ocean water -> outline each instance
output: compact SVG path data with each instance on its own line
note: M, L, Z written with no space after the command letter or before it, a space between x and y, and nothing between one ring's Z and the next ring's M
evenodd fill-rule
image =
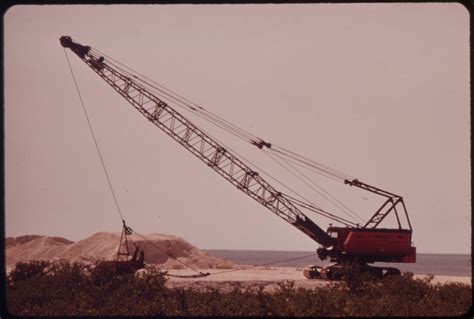
M245 250L205 250L208 254L221 258L225 258L230 260L236 264L249 265L267 265L285 267L304 267L310 265L326 265L331 264L327 261L320 261L317 256L307 257L288 261L288 259L296 258L308 255L315 254L315 252L307 251L267 251ZM413 272L414 274L427 275L427 274L453 276L471 276L472 272L471 258L470 255L458 254L417 254L417 262L412 264L410 263L393 263L389 264L381 263L375 263L375 265L382 266L386 265L400 269L402 272L407 271Z

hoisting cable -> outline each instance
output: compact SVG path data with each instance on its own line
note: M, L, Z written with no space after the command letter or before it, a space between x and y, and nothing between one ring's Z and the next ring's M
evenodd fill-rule
M93 49L110 60L114 61L132 72L130 72L120 67L109 61L108 63L146 85L150 88L154 88L157 91L167 96L173 100L176 105L187 110L190 109L196 115L230 133L254 145L258 145L262 140L256 136L249 132L244 130L237 126L214 113L195 103L149 78L130 68L109 56L97 50ZM144 78L156 84L156 86L142 79ZM169 93L162 91L164 90L168 91ZM166 97L165 100L169 100Z
M129 237L133 232L131 228L127 226L125 220L122 220L123 225L120 239L119 246L117 252L116 260L119 261L120 257L121 256L125 255L128 257L130 254L128 245L128 241L130 240L137 250L137 245ZM126 253L122 253L121 251L123 244L125 241L125 245Z
M252 265L252 267L260 267L272 265L287 262L302 259L306 258L311 257L317 256L317 253L313 253L308 255L297 257L281 260L273 262L264 263L260 264ZM209 275L215 275L224 273L237 272L235 271L247 270L245 269L232 269L230 270L225 270L217 272L212 273Z
M311 171L324 176L328 178L337 182L341 181L339 180L341 179L336 178L332 175L328 174L307 166L308 165L301 164L300 162L287 158L286 158L279 154L274 152L271 152L267 150L263 150L264 154L269 157L277 157L286 162L287 163L291 162L293 164Z
M302 182L305 184L314 191L320 195L328 200L316 187L319 187L316 183L300 172L289 163L283 158L280 159L284 161L288 164L286 165L284 164L274 157L276 155L274 155L269 152L264 150L264 154L279 165L289 172ZM293 170L294 170L299 173L299 175L294 172Z
M317 192L327 200L334 205L343 211L347 212L349 214L353 216L351 217L355 217L359 218L359 221L363 222L363 219L354 211L349 207L339 200L326 190L317 184L316 183L315 181L304 174L285 159L284 158L274 154L274 156L280 157L284 161L304 178L313 185L321 191L314 190Z
M120 217L121 221L124 221L123 216L117 199L108 173L104 160L102 155L93 129L82 97L80 92L79 87L77 82L68 56L65 47L64 52L70 72L79 98L82 109L86 119L98 154L109 186L110 190L112 194L117 211Z
M335 174L347 179L351 179L355 178L348 174L328 166L321 163L319 163L314 160L305 157L301 155L282 147L277 145L276 144L274 148L280 150L280 152L285 152L293 155L301 159L310 163L312 163L317 166L321 166L321 167L333 172Z
M233 150L224 143L210 134L206 132L201 127L201 130L207 134L207 135L221 144L226 147L227 150L231 150L233 153L237 154L242 161L247 163L248 164L253 166L256 167L255 165L240 154L237 152ZM136 73L139 74L138 72L134 71L130 68L110 57L95 49L91 49L97 52L104 56L106 56L108 60L112 60L115 61L119 64L130 70L131 70ZM107 62L112 65L113 65L117 68L121 70L121 71L138 79L140 79L133 74L115 65L109 61ZM247 133L254 137L254 136L247 132L245 133ZM151 80L149 80L153 82L155 81ZM201 108L203 107L197 106ZM232 125L236 127L236 126L232 124Z
M303 174L290 164L288 162L287 165L286 165L282 163L271 154L264 152L264 154L271 158L273 160L278 164L288 171L297 178L304 183L309 187L316 192L335 206L339 208L344 213L348 216L352 214L348 212L342 208L338 205L337 204L337 199L333 198L335 200L331 200L328 196L332 196L326 191L325 191L318 185L313 181ZM316 186L328 194L328 195L323 194L323 193L316 188ZM309 182L299 176L303 175ZM293 170L294 170L300 174L301 175L296 174ZM291 167L292 169L289 168ZM356 216L351 216L354 217Z
M162 87L173 94L167 93L156 86L150 84L132 73L124 71L124 69L118 68L135 78L141 82L168 96L188 108L194 111L201 110L200 115L207 114L204 119L209 121L227 131L241 138L245 139L260 148L263 146L270 148L271 144L264 141L250 133L240 128L198 105L193 103L170 90L169 90L158 84L161 88ZM124 225L125 237L131 241L136 248L136 244L132 239L127 237L132 234L132 229L126 225L116 196L102 155L88 115L75 77L67 54L64 48L65 55L81 104L85 116L92 136L105 174L119 215ZM175 257L154 243L135 231L135 233L146 241L150 243L184 266L198 273L198 275L186 276L167 274L165 275L174 277L189 278L204 277L210 275L209 273L203 273L179 260ZM299 205L305 205L308 209L318 210L321 215L325 216L321 211L334 218L340 222L344 223L342 218L335 216L309 204L299 201ZM309 255L280 261L262 264L256 266L261 266L270 265L317 255L316 253ZM171 94L178 95L181 99L177 98ZM269 174L257 167L271 178ZM255 165L248 161L253 167ZM283 187L284 184L278 181ZM230 272L224 271L219 273ZM290 189L294 193L298 194ZM230 271L239 271L237 270Z
M253 167L264 174L269 178L273 180L281 186L307 202L305 204L308 206L305 208L311 207L315 209L320 209L317 211L313 211L328 218L336 221L340 221L338 219L343 219L334 215L327 213L328 214L335 217L332 217L325 215L320 212L323 211L323 210L306 198L289 187L284 183L272 176L264 170L253 163L247 160L243 156L239 155L243 160L245 163L246 161L248 165ZM350 223L356 226L356 223L348 221L345 222ZM239 154L238 153L229 148L232 151L237 154ZM302 201L300 201L300 205L301 207L301 203L305 203Z
M224 143L210 134L206 132L208 135L226 147L226 149L231 151L236 154L245 162L249 165L256 168L281 185L293 193L300 196L300 195L293 190L288 187L283 183L272 177L271 175L260 168L240 154L229 147ZM222 120L253 137L253 142L257 139L264 145L269 144L258 138L250 133L244 131L239 128L231 123L226 121L223 118ZM126 66L121 63L110 57L106 57L110 60L116 61L118 64L122 65L126 68L138 74L139 73ZM120 69L124 72L138 79L134 74L130 73L115 65L109 61L109 63ZM183 97L181 98L190 102L189 103L200 109L204 109L204 108L194 103ZM142 76L162 87L161 85L145 76ZM105 54L98 52L105 56ZM212 112L206 111L210 114ZM173 91L166 89L169 91L173 92ZM256 144L252 142L252 144ZM214 116L218 117L217 115Z
M341 223L349 227L358 227L358 224L343 218L330 213L325 211L319 207L312 205L297 199L289 195L285 194L284 195L294 204L300 206L328 218Z
M186 103L167 93L157 88L154 90L148 89L153 92L169 104L174 105L183 109L187 111L191 110L192 114L212 124L233 135L249 143L252 139L247 135L235 129L229 127L224 123L220 122L217 120L209 117L204 114L200 113L197 109L192 106L187 105ZM168 96L163 98L163 95ZM134 75L131 76L136 78ZM149 112L151 109L148 109Z
M107 56L108 60L112 60L123 66L125 68L131 71L130 72L116 65L109 61L110 64L115 66L118 69L150 87L151 87L173 99L181 107L190 109L194 111L200 110L209 113L213 118L209 117L205 118L199 114L195 114L204 119L238 137L245 139L261 149L265 146L273 151L270 143L266 142L252 134L243 130L231 123L191 101L184 97L139 73L116 60L108 56L97 50L94 50L105 56ZM304 168L312 168L316 169L322 174L329 178L337 180L348 177L348 175L316 162L283 148L277 147L281 150L276 150L279 152L278 157L282 158L283 155L290 157L293 163ZM141 78L145 78L157 85L157 87L144 80ZM221 124L225 122L225 127ZM171 93L164 92L163 90L170 92ZM335 179L334 176L338 178L340 179ZM222 122L215 122L218 120ZM336 202L338 200L333 198ZM271 177L267 172L266 174ZM330 201L326 196L325 198ZM307 184L309 186L314 189L314 188ZM281 151L282 149L285 153ZM305 175L300 172L300 174Z
M172 96L170 96L171 100L165 98L160 94L156 94L169 103L177 106L187 111L191 110L192 114L212 124L233 135L247 142L253 141L253 138L246 132L229 125L225 122L221 120L209 115L206 113L187 104ZM166 95L169 94L162 92Z
M281 147L277 146L273 146L249 132L237 126L214 113L195 103L183 96L125 65L119 61L96 49L91 49L94 55L107 57L109 63L118 69L139 81L143 84L154 90L162 99L164 94L167 98L163 98L169 102L171 98L173 104L186 110L191 110L193 114L205 120L229 133L250 143L261 149L265 146L272 151L277 152L284 156L288 157L305 165L309 168L313 168L317 170L327 177L332 176L342 182L346 179L350 180L355 179L349 175L325 165L312 160Z
M291 192L309 202L310 201L303 197L280 181L272 176L264 170L259 167L234 150L218 139L214 137L210 134L206 132L207 136L208 135L224 146L225 146L227 150L232 152L238 155L241 160L250 166L252 166L266 175L271 179L275 181L283 187ZM104 56L109 60L115 61L119 64L137 74L140 74L116 60L110 57L95 49L92 49ZM113 65L118 68L124 72L137 79L140 79L133 74L119 67L108 61L109 64ZM264 142L260 139L249 133L255 139ZM199 108L203 108L192 102L189 102ZM150 79L148 80L157 83ZM184 99L188 100L185 97ZM231 124L234 126L236 125ZM147 76L142 76L145 77Z
M126 226L125 221L121 212L111 181L104 161L101 152L95 135L87 112L75 77L66 50L64 49L65 56L76 88L77 93L79 97L81 104L83 110L89 126L90 131L92 136L103 167L108 183L110 189L119 215L123 224L123 231L125 234L125 240L129 239L133 243L136 248L137 246L132 239L127 237L132 233L132 229L128 226ZM163 251L168 255L184 265L185 266L199 273L199 277L207 276L207 274L199 271L192 267L188 266L163 250L154 243L148 240L144 237L135 231L135 235L136 234L156 246L159 250ZM122 238L121 240L120 247L122 243ZM128 245L127 248L128 251Z
M288 157L303 164L330 175L339 180L343 182L346 179L352 180L353 178L347 174L344 173L310 159L305 158L302 156L290 151L288 151L285 149L277 146L269 150L280 154L283 156Z
M311 179L305 175L285 159L282 157L275 154L270 154L265 151L263 152L267 155L277 163L287 170L297 178L307 185L309 187L319 194L328 201L338 208L344 213L349 216L350 214L354 218L358 218L361 223L364 220L355 212L341 202L327 191L317 184ZM287 163L287 167L272 156L277 156ZM295 170L298 174L294 173ZM293 169L294 171L290 170Z
M340 222L348 226L350 225L354 226L358 225L353 222L326 212L306 198L289 187L286 184L275 178L265 171L256 165L248 161L249 166L252 166L261 172L284 188L290 191L290 192L303 199L304 201L297 199L286 194L284 194L288 199L299 206L303 207L312 211L327 218Z
M155 93L159 93L161 99L163 94L169 98L163 98L166 100L172 99L177 106L187 109L189 109L194 112L194 114L230 133L249 142L259 139L249 132L242 129L230 122L207 110L203 107L193 102L179 94L169 89L155 81L143 75L109 56L93 48L93 50L122 66L123 68L109 61L109 63L118 69L141 82L150 88L154 88ZM153 85L149 82L155 83Z
M163 98L169 102L171 98L173 104L186 110L191 110L193 114L239 138L256 146L261 149L265 146L272 151L280 153L280 155L291 158L294 161L298 161L300 165L306 165L302 167L317 170L320 174L338 181L343 181L346 179L352 180L354 178L349 175L290 151L282 147L274 146L257 137L251 133L240 128L232 123L213 113L183 96L169 89L157 82L143 75L115 59L96 49L92 49L97 56L105 56L109 60L109 63L118 69L139 81L150 88L154 89L155 93L160 93L160 98L164 94L168 98ZM117 65L110 61L114 61Z
M123 225L122 235L121 236L119 246L117 253L117 261L119 260L119 256L121 255L120 251L122 244L123 239L125 236L125 242L127 251L127 255L129 254L127 241L130 240L136 248L138 246L128 237L132 232L131 228L127 226L124 219L113 187L111 181L110 177L108 172L97 140L89 117L76 79L68 56L66 50L64 49L65 56L67 61L68 65L82 108L89 127L90 131L92 137L104 171L116 208Z

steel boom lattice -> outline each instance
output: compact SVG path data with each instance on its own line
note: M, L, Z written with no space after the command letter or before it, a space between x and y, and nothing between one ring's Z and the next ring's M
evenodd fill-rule
M289 223L298 228L311 238L322 245L328 247L334 245L334 239L310 219L283 194L275 189L256 172L179 113L143 86L104 61L103 57L98 57L91 54L91 48L74 42L70 37L61 37L60 41L63 46L69 48L75 53L119 94L123 97L138 111L151 122L184 147L211 168L243 192Z

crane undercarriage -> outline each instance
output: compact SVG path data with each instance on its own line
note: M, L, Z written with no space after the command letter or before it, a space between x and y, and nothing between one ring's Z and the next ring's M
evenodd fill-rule
M373 275L379 278L392 275L400 275L401 273L399 269L391 267L380 267L369 265L369 263L380 262L412 263L416 262L416 248L411 245L411 230L401 229L387 229L334 227L328 227L328 234L336 240L336 244L331 248L321 247L317 250L319 258L322 260L328 259L335 264L327 266L310 266L303 270L306 278L313 279L322 279L335 280L342 279L348 272L355 271L365 272Z
M396 275L400 275L401 273L399 269L391 267L383 267L371 266L365 263L337 263L332 265L326 266L312 266L306 267L303 271L304 276L309 279L315 279L338 280L345 279L348 273L356 270L364 273L368 273L378 278L382 278L387 276Z

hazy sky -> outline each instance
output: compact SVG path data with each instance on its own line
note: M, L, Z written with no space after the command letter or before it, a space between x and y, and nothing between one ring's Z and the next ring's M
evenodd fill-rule
M414 230L413 241L420 253L468 253L470 249L471 198L470 194L469 13L460 4L317 4L279 5L15 6L4 15L6 235L43 234L78 240L99 231L121 231L121 224L73 84L59 36L68 35L107 54L258 136L404 197ZM318 244L231 185L145 119L70 51L69 56L125 218L130 226L141 233L163 233L181 236L200 248L314 250ZM245 157L326 209L344 217L321 197L293 178L256 148L198 121L199 125ZM365 219L369 218L384 200L316 175L312 179ZM325 229L331 221L308 212L315 222Z

